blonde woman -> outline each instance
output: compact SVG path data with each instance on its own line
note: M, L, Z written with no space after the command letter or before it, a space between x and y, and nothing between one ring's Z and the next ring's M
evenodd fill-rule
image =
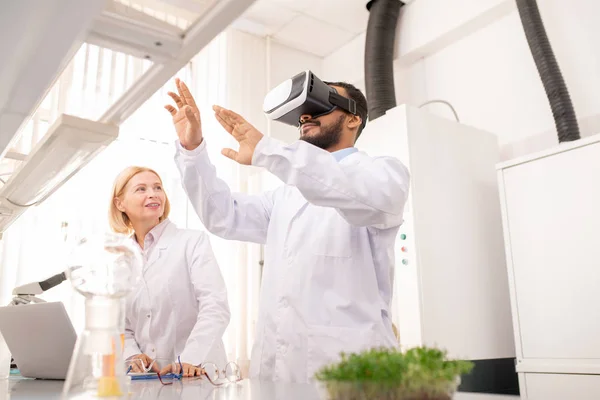
M127 168L119 174L114 183L109 215L110 226L115 232L129 234L140 247L144 258L141 281L127 300L125 334L124 359L141 359L146 367L158 358L175 360L179 357L183 367L183 376L201 375L200 365L204 362L211 362L223 368L227 362L222 337L230 319L230 315L225 284L206 234L198 231L180 229L168 220L170 205L159 175L149 168L133 166ZM133 372L142 372L138 362L132 364Z

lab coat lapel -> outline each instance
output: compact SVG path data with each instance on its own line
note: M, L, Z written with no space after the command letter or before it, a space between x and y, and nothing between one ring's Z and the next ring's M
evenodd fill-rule
M177 229L175 225L169 222L159 239L146 264L144 270L144 272L150 267L158 261L165 256L166 252L176 233Z

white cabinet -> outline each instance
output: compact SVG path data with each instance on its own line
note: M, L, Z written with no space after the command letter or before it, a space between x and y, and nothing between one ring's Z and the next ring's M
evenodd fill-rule
M544 399L572 399L600 398L600 376L557 375L553 374L600 374L600 134L593 137L561 145L554 149L498 165L498 169L509 280L517 356L517 370L520 374L521 391L523 398ZM546 397L562 393L563 397Z

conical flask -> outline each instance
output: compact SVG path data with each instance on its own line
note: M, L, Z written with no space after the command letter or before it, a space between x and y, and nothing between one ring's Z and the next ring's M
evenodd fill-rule
M135 286L141 275L142 259L139 249L128 236L113 233L102 236L80 240L69 258L67 269L68 278L76 291L85 296L85 328L78 338L70 364L62 395L63 399L93 398L116 399L128 397L129 379L126 374L122 355L124 339L124 306L125 298Z

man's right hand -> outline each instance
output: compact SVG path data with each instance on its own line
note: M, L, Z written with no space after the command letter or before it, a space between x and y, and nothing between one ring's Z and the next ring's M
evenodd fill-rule
M131 372L138 373L142 373L147 372L146 369L152 364L151 370L158 373L160 371L159 366L154 363L152 358L145 354L139 354L132 356L127 360L129 365L131 365Z
M180 79L175 80L179 95L168 91L169 96L176 102L177 109L171 105L165 105L165 109L172 115L174 125L180 142L183 147L188 150L193 150L199 146L202 142L201 119L199 109L196 104L192 95L187 86Z

